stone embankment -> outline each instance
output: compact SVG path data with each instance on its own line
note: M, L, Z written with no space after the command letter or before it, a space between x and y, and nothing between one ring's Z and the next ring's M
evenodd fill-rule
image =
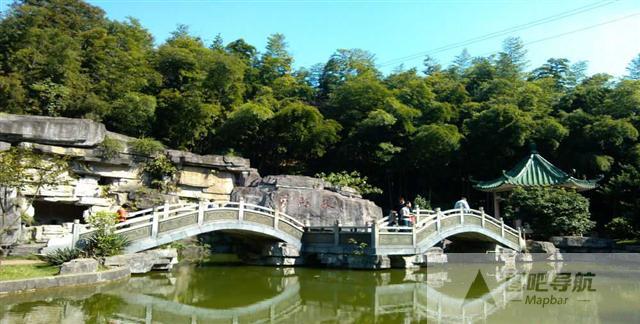
M0 281L0 294L29 292L41 289L76 286L100 284L127 278L131 275L128 267L120 267L101 271L82 273L78 273L46 277L6 281Z
M173 265L178 263L176 249L160 249L138 253L114 256L105 258L101 265L98 260L91 258L74 259L61 265L59 275L46 277L4 281L0 281L0 295L11 293L21 293L50 288L93 285L129 278L131 274L141 274L156 270L168 271L172 269Z

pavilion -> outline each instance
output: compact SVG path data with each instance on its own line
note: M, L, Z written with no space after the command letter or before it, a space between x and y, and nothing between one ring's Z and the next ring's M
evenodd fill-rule
M510 191L517 187L530 187L547 186L569 188L578 191L585 191L597 188L597 183L601 178L590 180L583 180L575 178L555 166L544 158L532 147L530 155L522 160L506 173L503 169L503 174L499 177L493 180L487 181L476 181L474 188L480 191L489 192L493 193L493 204L495 217L500 218L500 193Z

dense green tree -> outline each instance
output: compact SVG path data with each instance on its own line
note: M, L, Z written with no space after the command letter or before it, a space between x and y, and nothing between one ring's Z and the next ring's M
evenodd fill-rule
M377 74L374 63L374 55L366 51L359 49L339 49L332 55L324 66L318 81L319 92L320 98L327 98L337 87L341 85L350 78L368 73Z
M576 192L559 188L516 188L510 195L507 200L505 205L505 216L509 218L521 219L525 223L529 224L533 230L533 236L543 239L547 239L551 236L558 235L580 235L587 234L595 226L594 222L590 220L589 203L587 199Z
M218 131L216 140L223 149L228 152L232 150L241 154L254 160L260 160L262 152L263 139L266 131L266 121L273 117L273 111L268 107L258 103L250 102L237 107L230 115Z
M338 142L339 138L340 125L335 121L325 119L317 108L298 102L291 102L281 109L269 120L265 134L265 151L266 159L258 162L276 171L303 172L306 162L323 156L331 146Z
M433 206L447 205L462 193L486 205L485 194L474 192L468 178L490 179L525 156L533 142L544 156L577 178L604 176L605 190L588 192L594 217L599 223L599 231L615 217L623 218L638 229L635 218L621 210L635 210L633 192L640 191L640 185L632 180L640 166L640 85L638 75L640 56L633 59L623 80L605 74L585 75L586 63L556 57L528 72L525 46L518 37L506 38L499 54L472 58L465 49L446 70L431 57L424 58L424 75L415 69L399 68L384 74L376 68L374 54L358 49L338 49L325 61L310 67L294 67L284 35L271 34L262 53L241 38L225 45L220 34L208 45L182 25L165 40L155 40L135 18L119 21L108 19L100 8L79 0L19 0L0 19L0 112L89 118L105 122L107 129L136 137L153 136L169 147L186 149L205 154L239 154L250 158L262 173L293 172L307 175L356 170L373 185L383 188L385 195L373 197L382 205L391 205L399 195L427 194ZM611 226L623 228L619 219Z
M156 112L156 121L154 132L155 136L172 147L184 149L197 149L210 130L220 112L220 106L212 103L204 103L202 95L197 91L189 91L183 92L173 89L165 89L158 96L158 104Z

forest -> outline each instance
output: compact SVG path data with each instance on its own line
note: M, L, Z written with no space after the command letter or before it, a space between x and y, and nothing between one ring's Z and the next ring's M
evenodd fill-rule
M390 74L379 71L374 54L362 49L338 49L325 61L309 67L295 68L284 34L272 34L263 50L241 40L225 40L219 33L210 44L191 34L187 26L179 25L167 40L156 40L134 17L124 21L109 20L102 9L78 0L23 0L14 2L0 18L0 111L5 113L86 118L106 123L108 130L140 138L155 138L170 147L202 154L230 154L248 157L261 174L313 174L356 170L372 186L380 188L366 196L385 208L392 205L400 194L411 199L420 194L433 205L448 208L462 195L468 196L473 206L490 205L489 195L474 190L472 180L491 180L527 156L533 143L547 160L578 178L604 177L598 189L583 194L590 200L591 216L601 231L614 217L640 230L640 54L629 63L626 77L604 74L586 75L587 62L552 57L539 67L530 67L524 42L519 37L508 37L494 55L476 57L465 49L446 66L427 56L421 69L397 67Z

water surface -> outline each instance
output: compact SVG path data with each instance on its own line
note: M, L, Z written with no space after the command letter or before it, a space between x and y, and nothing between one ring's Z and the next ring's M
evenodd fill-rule
M603 262L576 262L523 264L515 266L471 263L450 264L417 270L359 271L326 269L257 267L234 265L181 265L169 273L155 273L97 287L47 290L34 293L0 297L0 323L272 323L406 323L410 322L455 323L640 323L640 270L637 264Z

